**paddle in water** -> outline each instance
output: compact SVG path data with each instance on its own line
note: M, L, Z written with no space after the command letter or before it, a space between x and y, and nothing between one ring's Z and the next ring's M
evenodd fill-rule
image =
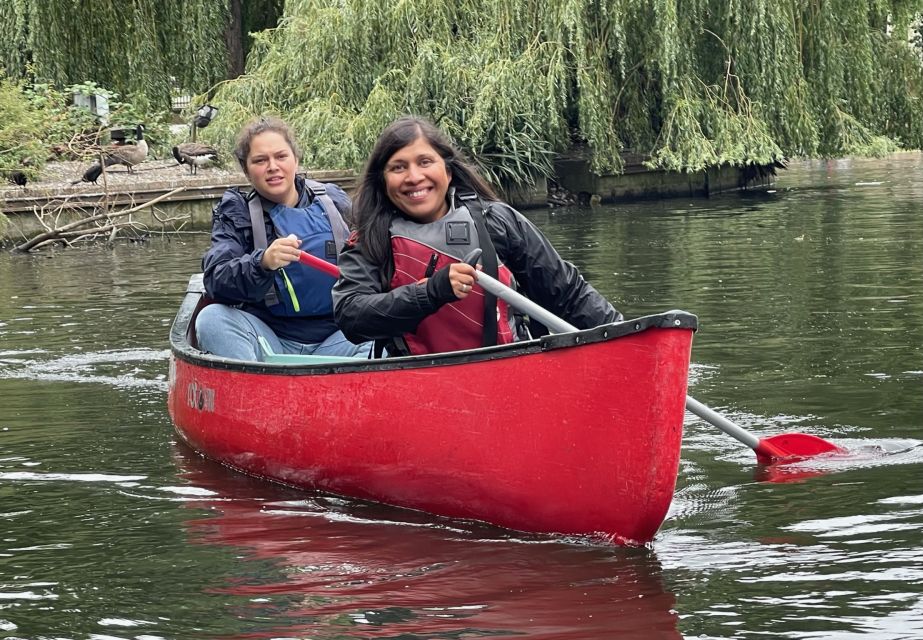
M685 404L686 409L752 449L756 453L758 462L762 464L808 458L827 453L847 453L841 447L815 436L799 433L781 434L760 439L725 417L687 395ZM578 332L578 328L561 319L479 269L476 282L484 289L557 333ZM336 277L340 274L337 266L302 251L299 258L300 262ZM476 248L463 261L475 267L482 251Z

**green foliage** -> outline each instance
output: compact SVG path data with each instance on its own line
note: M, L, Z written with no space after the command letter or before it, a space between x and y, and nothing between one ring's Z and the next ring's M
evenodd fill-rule
M584 147L596 172L621 171L620 152L628 150L648 155L650 167L694 172L715 164L767 164L786 156L870 154L923 146L923 73L907 34L923 2L903 0L563 0L551 3L534 0L401 0L387 4L368 0L288 0L278 28L256 34L246 75L221 86L212 101L222 109L221 122L207 131L213 142L228 144L244 121L263 112L280 115L293 123L304 145L307 166L358 168L382 127L399 114L414 113L432 118L481 164L495 182L521 182L551 173L553 155L574 146Z
M133 128L141 122L146 128L145 137L163 155L169 152L169 129L160 115L152 112L143 96L136 100L122 100L118 94L90 82L71 85L62 89L43 83L26 86L7 80L0 80L0 152L0 171L23 167L27 176L33 179L48 159L84 159L96 155L100 144L109 142L106 134L109 127ZM72 98L75 93L96 94L107 98L110 110L108 126L103 126L89 110L75 105Z
M278 19L282 16L284 8L284 0L242 0L242 25L244 34L258 32L276 27ZM246 39L244 45L249 50L250 39Z
M25 97L19 85L0 77L0 178L6 179L13 171L21 171L30 179L34 179L45 162L45 150L37 134L41 130L42 124L41 114Z
M85 144L96 135L99 125L95 117L86 109L73 106L71 98L72 92L67 89L60 89L45 83L23 87L23 93L36 110L41 113L43 127L41 139L50 147L56 147L60 149L66 148L83 140Z
M224 34L229 18L227 0L121 0L117 2L76 2L72 0L0 0L0 52L8 77L61 86L89 79L101 85L114 88L124 95L143 96L159 110L169 109L171 92L174 85L198 91L204 90L227 77L228 59Z
M531 34L520 22L526 17L538 31L541 12L534 6L526 15L517 15L517 2L427 0L386 3L367 1L343 2L300 0L286 2L286 12L277 29L256 35L245 76L220 86L212 102L221 108L221 118L202 135L227 146L246 119L262 113L277 113L291 122L304 142L306 166L359 167L381 129L398 115L413 112L430 117L452 135L496 181L520 181L551 172L553 153L567 145L568 57L566 51Z
M293 123L304 147L307 167L359 168L382 127L400 114L413 113L434 119L478 162L495 182L525 182L552 172L554 154L576 147L584 151L597 172L620 172L624 150L647 155L651 167L695 172L713 164L763 164L788 156L831 156L884 153L895 148L923 148L923 82L920 25L923 0L393 0L286 0L282 17L275 20L283 0L180 0L85 3L68 0L0 0L0 51L11 78L31 74L37 81L62 86L86 79L117 90L142 110L164 107L174 85L200 93L193 106L209 101L221 109L219 118L200 135L227 149L243 123L258 114L277 114ZM238 6L245 29L264 29L253 34L245 76L224 82L228 61L223 34Z
M153 43L158 52L157 61L159 76L164 83L159 90L170 89L170 82L186 91L202 91L225 79L228 71L227 47L224 38L224 31L228 26L228 0L166 0L162 1L134 0L136 6L150 12L152 22L148 25L153 34ZM113 84L135 95L140 93L163 108L170 103L160 101L161 93L130 85Z
M30 22L32 0L0 0L0 65L0 72L11 78L21 77L27 67L29 59L26 43L28 39L28 26Z

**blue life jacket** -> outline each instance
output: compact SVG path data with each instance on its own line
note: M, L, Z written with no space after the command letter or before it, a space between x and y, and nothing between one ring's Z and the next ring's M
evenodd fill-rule
M333 264L337 264L337 256L348 234L348 227L320 182L306 181L314 200L306 207L289 207L277 203L267 211L279 237L294 234L301 242L300 249ZM268 310L275 316L319 316L333 314L331 290L336 278L299 262L294 262L274 272L274 286L264 300ZM269 243L256 229L263 231L263 204L259 195L253 194L249 201L255 248L265 248Z

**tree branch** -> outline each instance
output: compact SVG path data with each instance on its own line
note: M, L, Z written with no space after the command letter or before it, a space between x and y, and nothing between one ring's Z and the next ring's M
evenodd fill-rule
M109 224L91 231L95 234L102 231L111 229L115 218L123 217L150 207L164 200L185 190L185 187L179 187L167 193L144 203L125 210L112 213L110 212L95 215L75 221L39 234L28 241L16 247L13 251L20 252L27 252L39 245L47 242L86 233L86 229L74 233L73 230L97 221L106 220Z

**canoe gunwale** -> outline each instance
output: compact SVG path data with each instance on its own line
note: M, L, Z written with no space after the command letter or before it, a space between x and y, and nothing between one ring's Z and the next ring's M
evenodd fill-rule
M205 297L202 274L194 274L190 278L184 299L177 313L170 331L171 353L177 358L194 365L208 368L269 375L322 375L334 373L361 373L446 366L509 358L608 341L654 328L686 329L697 330L697 316L681 310L673 310L600 326L575 332L549 335L527 341L448 353L398 357L373 360L357 358L354 362L305 364L251 362L225 358L205 353L192 346L188 339L190 327Z

